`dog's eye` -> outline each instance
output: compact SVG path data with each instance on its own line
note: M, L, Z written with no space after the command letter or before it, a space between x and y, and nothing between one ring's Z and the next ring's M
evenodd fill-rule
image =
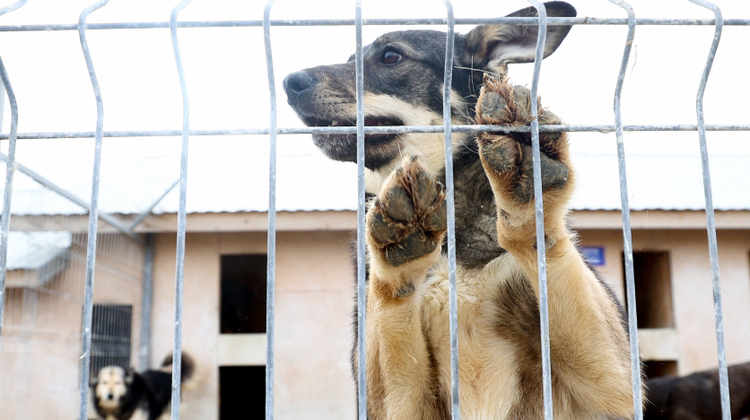
M395 64L402 60L402 55L397 52L393 50L388 50L386 51L385 51L382 58L382 62L385 64Z

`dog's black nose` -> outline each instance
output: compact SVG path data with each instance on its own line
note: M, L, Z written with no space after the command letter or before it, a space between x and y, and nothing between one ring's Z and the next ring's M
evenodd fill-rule
M301 71L290 74L286 77L283 82L284 89L287 95L288 103L293 106L296 105L303 93L315 85L316 79L306 72L305 71Z

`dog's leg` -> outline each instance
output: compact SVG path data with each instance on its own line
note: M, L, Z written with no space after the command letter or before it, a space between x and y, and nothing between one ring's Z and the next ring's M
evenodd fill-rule
M566 205L573 188L573 176L566 133L540 133L540 142L549 301L550 339L557 410L570 403L608 415L628 417L632 415L632 398L628 344L616 304L584 261L574 244L575 236L565 227ZM480 154L485 171L492 185L498 212L497 228L499 245L510 252L520 264L538 297L536 234L531 142L529 134L480 133L478 137ZM506 79L486 78L477 106L477 119L479 124L528 125L532 119L530 109L530 91L523 87L510 85ZM561 124L558 116L539 106L539 124Z
M394 420L436 419L437 410L436 391L430 364L429 353L421 325L421 299L423 285L429 268L439 259L442 240L446 229L446 211L443 188L416 157L406 158L389 177L378 196L372 204L367 219L367 239L370 268L368 287L367 327L368 381L371 418Z

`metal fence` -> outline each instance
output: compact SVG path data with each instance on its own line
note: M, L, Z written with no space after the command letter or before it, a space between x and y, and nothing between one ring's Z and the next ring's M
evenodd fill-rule
M1 59L0 73L11 108L11 132L0 139L9 139L9 153L2 156L6 163L6 186L4 191L0 249L0 305L8 298L4 295L13 179L16 170L32 176L33 172L14 160L17 139L76 138L95 138L95 154L90 203L78 203L89 210L84 293L84 322L81 351L79 418L85 420L87 416L88 382L92 352L93 293L100 219L131 235L132 230L99 212L101 146L103 137L182 136L177 242L172 399L172 419L179 419L183 276L184 270L188 141L190 136L213 135L271 135L268 220L266 418L273 419L274 389L274 311L276 224L276 138L278 134L344 133L357 135L358 192L357 256L358 260L358 384L359 419L366 420L365 317L365 250L364 135L371 133L445 133L448 233L452 392L452 417L459 419L458 358L456 299L456 270L451 137L452 132L530 132L532 136L538 258L541 316L545 418L552 419L552 407L543 211L538 132L616 132L622 208L627 299L634 399L635 419L641 419L641 387L630 218L626 177L623 131L697 131L700 140L716 324L723 419L730 419L726 358L724 343L716 232L705 131L750 131L749 124L706 125L703 116L703 95L724 25L749 26L750 19L724 20L718 7L704 0L688 0L712 11L714 19L636 19L633 8L622 0L610 0L627 14L627 18L547 18L544 5L535 0L528 0L539 12L537 18L455 19L450 1L444 0L447 16L441 19L363 19L361 0L355 0L355 19L307 20L270 20L274 0L268 1L262 20L207 21L178 22L178 15L192 0L184 0L174 7L168 22L87 23L88 16L108 4L108 0L101 0L84 9L77 24L0 25L0 31L77 31L97 104L97 119L95 132L60 132L18 133L18 111L11 81ZM535 111L543 47L548 25L628 25L628 30L614 96L614 124L539 126L536 117L530 127L454 126L450 120L450 88L451 84L454 28L455 24L521 24L538 26L538 38L531 93L531 109ZM262 27L265 41L271 115L270 128L226 130L190 130L188 89L183 70L177 34L177 28L207 28L211 27ZM327 26L331 25L353 25L356 29L357 122L355 127L278 128L277 123L276 87L271 46L271 26ZM447 37L443 126L364 127L362 25L417 25L447 26ZM183 125L181 130L151 131L103 131L103 104L93 60L88 48L87 32L92 30L169 28L183 101ZM621 94L635 29L639 25L708 25L716 28L696 99L697 125L624 125L620 114ZM0 10L0 16L24 6L27 0L21 0Z

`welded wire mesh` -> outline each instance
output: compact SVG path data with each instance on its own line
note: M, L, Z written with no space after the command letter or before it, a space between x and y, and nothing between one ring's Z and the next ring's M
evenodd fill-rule
M86 23L87 15L106 5L107 0L96 3L83 10L78 25L60 24L0 25L0 31L78 31L97 105L96 131L17 133L16 116L17 112L10 80L0 61L0 70L11 105L11 132L0 137L10 140L10 151L4 159L7 163L0 263L3 274L0 289L8 282L6 252L9 240L13 176L16 169L33 177L34 173L14 161L15 139L96 138L91 200L84 203L89 211L88 235L79 234L79 247L86 250L86 260L76 262L85 272L86 283L77 286L79 290L54 292L72 296L84 305L82 336L79 399L79 419L84 420L87 415L89 365L94 354L91 343L94 312L93 296L94 274L101 268L97 257L117 249L117 242L99 234L98 220L102 219L117 230L133 236L131 227L98 212L99 171L101 142L103 137L133 137L182 136L183 143L180 176L180 201L178 213L174 358L179 361L181 345L183 268L185 255L187 170L187 148L189 136L218 135L271 135L269 186L267 335L266 418L274 418L274 312L276 223L275 218L276 138L277 134L344 133L356 134L358 139L358 278L359 374L358 379L359 419L366 419L365 335L364 196L364 135L372 133L446 133L446 166L449 209L448 250L450 270L452 406L454 420L459 418L458 366L455 240L453 215L450 136L452 132L513 131L531 132L534 149L535 197L542 197L538 145L540 132L561 131L617 132L625 258L625 272L629 313L635 416L641 419L640 378L632 260L633 261L623 135L624 131L697 131L700 138L714 295L717 337L724 418L728 419L728 395L716 234L706 147L706 131L749 131L750 124L706 125L703 119L702 100L712 61L719 44L722 26L750 26L750 19L723 20L718 8L705 1L689 0L715 11L715 19L638 19L630 6L623 1L610 0L627 11L628 18L547 18L542 3L530 1L540 14L536 18L454 19L450 2L446 1L447 17L439 19L363 19L361 2L355 2L355 19L303 20L270 20L272 1L268 2L263 20L178 22L178 14L190 1L183 1L175 6L169 22ZM448 39L445 63L453 63L452 35L455 24L491 24L539 25L539 39L532 85L532 110L535 110L545 32L548 25L628 25L629 29L619 75L613 78L615 110L614 124L541 126L535 118L530 127L454 126L447 117L443 126L393 127L368 127L364 125L362 42L362 25L432 25L447 26ZM177 28L262 27L263 27L271 102L270 128L240 129L190 130L188 95L177 40ZM350 25L356 28L357 124L353 127L277 128L275 81L271 48L271 26L331 26ZM85 33L92 30L145 29L169 27L175 55L183 100L183 130L165 130L103 131L103 101L99 91L93 59L88 51ZM620 97L636 25L693 25L716 26L716 32L699 90L696 108L698 122L694 125L624 125L620 112ZM552 403L548 325L546 305L546 270L542 199L536 201L538 259L540 291L545 407L545 418L552 418ZM13 346L13 328L36 322L33 318L41 289L12 289L0 296L0 304L5 300L5 321L0 316L2 346ZM178 362L174 369L172 419L179 419L179 395L180 371ZM452 66L447 65L445 73L444 113L449 117L451 108L449 90ZM0 10L0 16L24 5L23 1ZM69 255L54 264L74 264L75 258ZM4 390L0 398L13 394ZM137 240L131 242L141 248Z
M87 217L87 211L68 201L69 206L60 205L67 200L21 173L16 178L12 211L19 223L11 226L8 238L9 250L6 267L2 354L0 358L0 419L37 418L73 418L79 410L79 358L81 351L82 314L86 264L86 234L80 230L81 220ZM94 372L101 367L111 365L130 367L135 360L132 349L139 344L139 333L131 330L140 322L143 246L104 223L98 235L96 274L100 292L98 300L112 303L92 305L92 340L91 361ZM23 217L30 210L45 208L69 209L72 214Z

